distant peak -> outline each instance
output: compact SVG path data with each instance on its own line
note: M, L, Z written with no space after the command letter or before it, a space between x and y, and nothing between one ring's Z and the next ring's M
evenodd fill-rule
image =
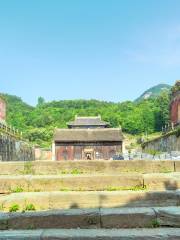
M170 90L172 86L171 86L167 84L161 83L159 84L154 86L145 91L142 95L135 100L135 102L137 102L147 99L151 98L155 98L159 96L163 90L164 92L165 90L170 91Z

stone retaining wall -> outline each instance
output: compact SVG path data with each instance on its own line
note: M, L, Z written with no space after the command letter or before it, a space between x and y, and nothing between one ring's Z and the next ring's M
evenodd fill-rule
M180 161L166 160L124 160L120 161L108 160L98 160L90 161L86 160L72 161L46 161L48 160L43 161L42 161L21 162L23 161L15 162L0 162L0 175L28 175L26 174L33 175L54 175L62 174L64 175L71 174L75 175L93 173L107 173L111 174L128 173L134 172L139 173L163 173L176 172L180 172Z
M143 151L146 152L153 150L154 151L167 152L176 151L180 151L180 136L179 136L175 133L173 134L169 134L163 135L160 137L150 141L144 143L143 146Z
M21 140L19 140L14 137L7 134L1 133L0 136L0 161L27 161L34 160L34 151L33 149L28 143Z

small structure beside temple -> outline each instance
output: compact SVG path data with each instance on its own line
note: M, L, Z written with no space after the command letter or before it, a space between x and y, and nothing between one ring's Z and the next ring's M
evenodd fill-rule
M6 119L6 102L3 97L0 96L0 122L1 122L5 123Z
M175 126L179 125L180 123L180 80L178 80L174 86L173 85L171 97L170 112L170 117L171 123Z
M93 117L80 117L76 116L74 121L67 123L68 129L56 129L54 134L53 145L53 160L83 160L81 159L88 160L104 159L107 160L112 159L116 155L122 153L123 136L121 128L109 128L109 123L105 122L101 120L101 116Z
M168 126L165 127L165 131L163 132L161 136L155 138L150 140L143 143L142 146L144 152L152 151L157 152L180 152L180 80L178 80L172 88L171 91L171 97L169 118L170 120Z

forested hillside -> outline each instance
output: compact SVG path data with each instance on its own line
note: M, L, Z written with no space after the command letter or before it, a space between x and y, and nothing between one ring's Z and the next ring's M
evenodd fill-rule
M44 102L43 98L39 98L37 106L33 107L23 102L20 98L6 94L1 94L6 98L8 107L7 112L7 119L8 123L21 130L26 138L42 146L47 146L51 144L53 132L54 128L58 127L61 128L65 128L68 121L73 120L75 115L84 116L94 116L100 114L103 120L110 122L111 127L122 127L123 131L132 134L137 134L150 133L160 131L162 126L168 121L169 115L169 93L165 90L158 98L143 100L137 103L129 101L119 103L107 102L95 100L73 100Z
M167 84L159 84L157 85L152 87L145 91L140 97L135 100L136 102L140 102L139 101L151 98L155 98L159 96L162 92L162 91L167 90L165 91L170 91L172 86L171 86Z

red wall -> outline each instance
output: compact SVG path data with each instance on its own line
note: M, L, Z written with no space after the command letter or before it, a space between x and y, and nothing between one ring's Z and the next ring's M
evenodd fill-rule
M180 97L179 97L177 98L176 98L172 101L171 106L171 114L170 112L171 118L171 122L175 124L179 122L180 120L179 118L180 116L178 116L178 108L180 108L179 105L180 107Z
M4 120L5 122L6 118L6 104L4 100L0 98L0 120Z
M122 152L122 143L120 143L116 145L112 144L113 145L103 145L103 142L102 145L97 145L89 146L87 149L87 146L76 146L70 145L56 146L56 160L69 160L80 159L78 160L84 159L84 150L90 149L93 150L94 154L93 155L93 159L109 159L113 157L111 156L119 153ZM98 156L96 155L97 151L99 153Z

